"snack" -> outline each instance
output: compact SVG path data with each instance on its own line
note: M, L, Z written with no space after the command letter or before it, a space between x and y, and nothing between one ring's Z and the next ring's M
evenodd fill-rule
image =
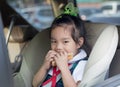
M56 62L54 61L52 61L52 65L53 67L56 66Z
M72 53L68 53L68 60L71 60L73 58L73 54ZM54 60L51 62L53 67L56 66L56 62Z
M73 54L72 53L68 53L68 60L71 60L73 58Z

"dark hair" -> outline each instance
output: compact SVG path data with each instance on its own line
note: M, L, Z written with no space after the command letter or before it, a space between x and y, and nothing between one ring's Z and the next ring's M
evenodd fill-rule
M61 26L68 25L66 26L70 25L71 27L71 35L73 39L77 44L80 37L82 37L84 38L85 35L85 31L83 21L78 17L66 14L63 14L61 15L56 18L55 19L52 24L51 26L51 30L57 28L55 27Z

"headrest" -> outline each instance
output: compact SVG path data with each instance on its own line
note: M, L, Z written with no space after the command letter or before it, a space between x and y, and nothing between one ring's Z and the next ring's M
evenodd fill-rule
M33 36L34 35L29 35L31 34L27 32L30 32L28 30L30 29L25 29L18 26L16 26L14 27L13 28L9 38L9 42L12 42L17 43L15 42L20 43L30 40ZM7 36L9 29L8 28L4 28L5 37L7 37Z

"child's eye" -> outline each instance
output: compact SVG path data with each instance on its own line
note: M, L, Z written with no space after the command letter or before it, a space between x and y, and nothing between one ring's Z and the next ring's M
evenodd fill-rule
M64 41L64 43L69 43L69 41Z
M51 40L51 43L56 43L56 41L55 40Z

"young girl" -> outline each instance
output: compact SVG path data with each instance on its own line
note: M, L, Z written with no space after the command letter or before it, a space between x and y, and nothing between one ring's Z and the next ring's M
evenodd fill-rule
M77 87L78 83L80 83L81 82L84 69L86 62L86 56L87 56L85 51L81 48L84 42L84 27L82 22L78 17L70 15L71 14L63 14L59 16L53 21L53 23L51 27L51 31L50 35L51 39L51 50L46 54L44 63L43 64L37 73L34 77L33 82L33 87L70 87ZM69 54L72 55L72 59L68 60L68 56ZM52 65L54 63L57 65Z

